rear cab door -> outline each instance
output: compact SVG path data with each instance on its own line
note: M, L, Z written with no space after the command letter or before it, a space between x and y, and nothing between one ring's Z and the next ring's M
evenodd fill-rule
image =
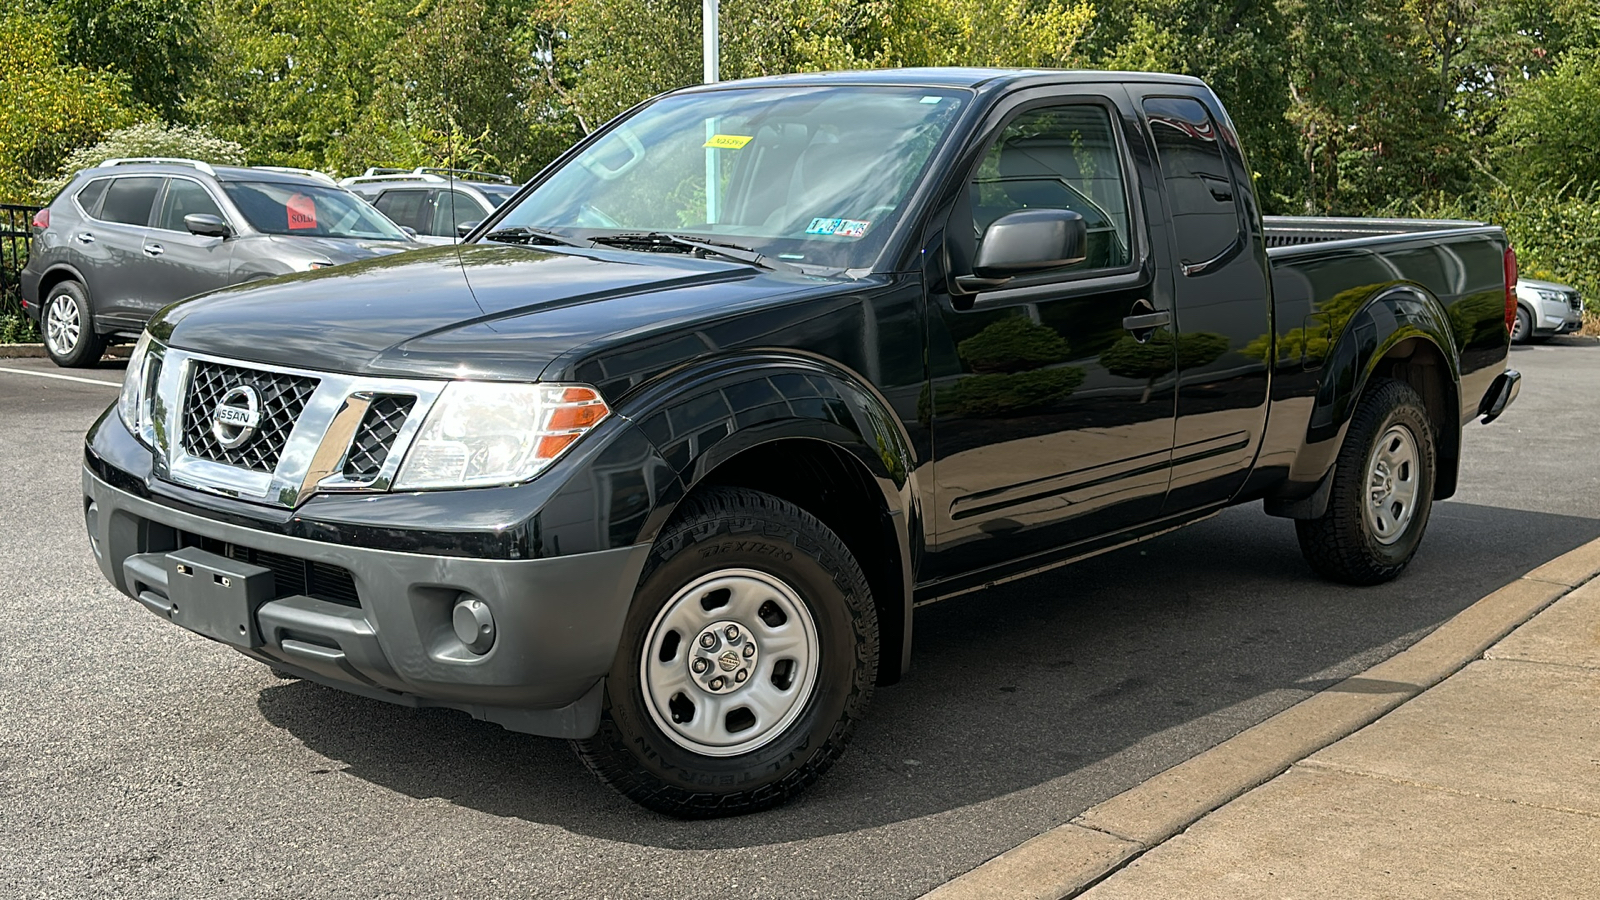
M1260 445L1267 418L1269 384L1268 365L1273 343L1270 277L1259 209L1255 205L1250 172L1231 124L1212 92L1201 85L1136 83L1129 86L1152 147L1159 189L1151 199L1152 220L1164 220L1160 226L1172 248L1174 371L1177 407L1170 492L1164 508L1167 513L1188 511L1229 501L1245 483Z
M1173 344L1167 324L1171 307L1163 234L1152 231L1144 216L1151 164L1137 112L1118 84L1073 84L1021 89L996 103L960 171L949 215L931 224L944 229L944 263L929 275L928 350L930 382L921 407L931 422L935 461L935 539L924 570L936 581L979 570L1032 567L1059 551L1158 518L1167 491L1174 425ZM998 289L965 295L953 280L969 270L985 227L1004 214L1028 208L1068 208L1083 216L1089 233L1088 258L1078 264L1014 279Z

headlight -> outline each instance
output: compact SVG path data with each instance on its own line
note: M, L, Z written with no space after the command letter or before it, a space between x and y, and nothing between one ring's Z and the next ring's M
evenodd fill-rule
M524 384L460 381L448 384L428 414L399 471L392 488L399 490L450 488L510 484L528 480L552 462L566 448L602 421L610 411L593 387L575 385Z
M1558 303L1564 305L1568 302L1565 294L1560 292L1540 289L1536 289L1535 292L1540 299L1549 302Z
M153 384L160 368L161 358L157 344L157 352L152 352L152 337L146 330L138 340L130 356L118 402L119 415L131 433L148 446L154 446Z

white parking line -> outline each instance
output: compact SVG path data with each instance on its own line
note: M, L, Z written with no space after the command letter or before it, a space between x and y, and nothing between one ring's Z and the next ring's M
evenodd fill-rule
M42 377L112 387L120 387L121 383L46 372L40 372L4 367L0 367L0 372L37 377Z

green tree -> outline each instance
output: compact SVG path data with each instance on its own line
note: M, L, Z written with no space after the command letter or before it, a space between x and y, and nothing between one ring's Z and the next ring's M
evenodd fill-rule
M185 115L210 127L216 134L244 145L253 162L322 169L338 158L338 144L359 126L373 100L390 47L405 30L414 0L272 0L211 0L200 20L205 42L212 49L211 60L185 108Z
M89 69L117 72L126 78L133 101L149 107L170 121L179 114L184 95L205 63L206 55L201 38L196 0L51 0L56 11L66 20L65 43L68 60Z
M130 122L135 116L124 79L71 64L62 57L65 24L58 16L19 6L0 7L0 200L45 199L34 194L39 178L54 176L63 158L74 148L95 142L107 131Z
M1582 48L1567 53L1552 71L1529 82L1508 99L1495 138L1495 154L1504 180L1525 192L1554 190L1570 185L1585 189L1600 183L1600 96L1600 48Z

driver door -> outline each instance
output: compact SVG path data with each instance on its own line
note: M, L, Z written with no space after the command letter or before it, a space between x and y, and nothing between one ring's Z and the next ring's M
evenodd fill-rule
M930 277L929 363L931 376L923 407L930 420L935 452L936 537L928 560L935 579L1015 563L1021 568L1066 548L1158 517L1167 488L1174 428L1173 341L1164 323L1129 331L1129 318L1170 309L1168 292L1149 263L1150 245L1136 190L1135 162L1125 139L1123 115L1111 97L1087 95L1064 99L1058 94L1049 101L1022 104L998 116L981 156L972 167L944 230L948 271ZM967 273L989 223L1010 212L1033 208L1069 209L1083 215L1088 233L1087 258L1076 264L1014 279L999 288L968 296L954 287L954 276Z

